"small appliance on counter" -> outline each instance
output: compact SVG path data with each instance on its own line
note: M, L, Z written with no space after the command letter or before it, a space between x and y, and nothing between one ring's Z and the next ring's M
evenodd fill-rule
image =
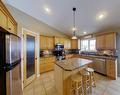
M1 27L0 28L0 95L22 95L22 89L21 74L21 55L20 38L17 36L11 33L10 33Z
M52 51L46 50L41 50L40 53L40 57L49 56L47 55L52 55Z
M56 56L56 60L64 60L65 58L65 56L64 45L60 44L56 44L55 46L54 55Z

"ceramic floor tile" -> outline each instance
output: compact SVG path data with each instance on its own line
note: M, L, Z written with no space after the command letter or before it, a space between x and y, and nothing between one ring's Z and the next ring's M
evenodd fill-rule
M26 87L24 88L23 95L57 95L57 91L55 87L54 76L54 71L50 71L52 72L48 72L40 75L40 77L38 78L32 83ZM120 78L119 78L116 80L111 80L109 79L105 76L95 73L96 85L97 86L93 88L92 94L89 93L88 95L120 95Z

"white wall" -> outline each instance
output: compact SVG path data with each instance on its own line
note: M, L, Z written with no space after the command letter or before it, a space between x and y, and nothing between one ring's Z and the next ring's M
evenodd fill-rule
M66 35L62 33L62 32L55 29L42 22L37 20L30 16L18 10L13 7L12 7L9 5L7 5L7 7L15 19L18 23L19 28L18 26L18 32L21 32L21 27L25 27L30 30L38 33L41 35L57 36L66 37Z
M38 38L39 39L39 35L43 35L54 36L67 37L69 37L65 35L61 32L53 28L42 22L37 20L30 16L12 7L8 5L6 5L6 6L17 22L18 24L18 29L17 27L18 31L18 35L22 38L21 39L23 38L23 33L22 35L23 28L28 30L29 31L34 32L38 34ZM22 76L22 82L23 80L23 63L22 65L23 61L24 60L22 60L21 64ZM37 71L37 76L39 76L39 58L38 59L38 61L37 68L38 66ZM21 46L22 51L21 54L21 60L22 58L23 59L23 46ZM38 48L37 52L38 50L38 55L37 57L39 57L39 44L39 40L38 41Z

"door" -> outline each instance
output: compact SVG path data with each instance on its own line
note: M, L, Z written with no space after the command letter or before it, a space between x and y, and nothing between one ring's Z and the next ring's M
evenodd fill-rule
M24 87L31 83L34 79L35 80L37 73L36 75L37 71L36 69L37 59L37 51L35 50L37 50L36 46L37 48L36 38L37 40L37 35L34 34L28 31L26 31L22 34L25 35L23 37L23 41L24 45L23 43L24 51L23 50L24 57L23 55L24 59L23 57L24 61L23 59L24 65L24 73L23 74L24 78L23 82L24 80Z

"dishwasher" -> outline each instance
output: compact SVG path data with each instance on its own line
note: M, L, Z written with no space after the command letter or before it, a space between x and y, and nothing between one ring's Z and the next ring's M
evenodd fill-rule
M96 72L106 75L106 60L105 59L95 58L94 61L94 66L93 67Z

